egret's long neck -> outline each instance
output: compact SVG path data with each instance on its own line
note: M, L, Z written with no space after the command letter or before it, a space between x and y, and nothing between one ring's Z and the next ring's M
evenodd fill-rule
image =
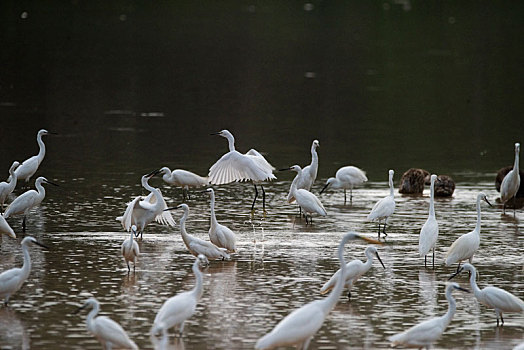
M311 148L312 161L311 162L311 168L316 169L314 170L318 169L318 155L317 153L315 144L313 144Z
M39 200L42 201L45 196L45 189L41 182L42 181L36 181L35 184L36 190L37 188L38 196Z
M181 233L183 240L187 247L188 245L189 247L189 236L186 231L185 224L186 220L188 216L188 211L184 211L184 213L181 219L180 218L180 223Z
M518 176L519 174L519 151L520 150L516 149L515 154L515 159L513 169L516 173Z
M200 299L203 293L203 281L202 274L199 268L199 261L197 258L193 265L192 269L195 275L196 281L195 285L192 291L194 295L195 295L197 299Z
M22 269L22 275L25 277L24 280L29 276L31 268L31 261L28 247L25 243L22 247L24 258Z
M449 307L448 305L448 310L444 316L441 317L446 321L446 326L450 323L453 317L456 310L456 302L452 295L452 288L447 288L446 293L446 298L448 301Z
M11 192L16 188L17 180L17 176L15 176L15 168L13 167L9 169L10 176L8 180L9 188L10 192Z
M44 157L46 152L45 145L42 139L42 134L39 134L37 137L37 142L39 146L39 152L37 156L38 160L39 165L40 164Z
M128 251L131 251L133 245L134 237L134 233L136 233L132 230L130 230L130 235L129 242L127 244Z
M94 304L91 311L89 313L87 317L87 327L89 331L93 332L94 328L95 328L94 321L95 316L98 314L99 310L99 305L98 303L94 303Z
M372 252L368 251L366 251L366 255L367 259L365 263L364 264L365 271L369 270L371 268L373 261L374 257Z
M233 135L231 134L227 134L225 137L227 138L229 147L229 151L234 151L235 149L235 140Z
M172 177L172 173L170 169L166 167L165 167L160 170L164 170L164 173L162 177L165 182L169 182Z
M431 217L435 217L434 202L434 180L431 181L430 192L430 201L429 216Z
M470 276L470 285L473 290L475 296L478 297L481 293L481 291L477 284L476 279L476 271L475 269L472 271L470 271L471 275Z
M294 197L297 190L297 180L296 182L295 179L299 179L303 171L299 170L298 169L296 177L294 180L291 185L290 192Z
M345 243L348 241L349 237L344 237L338 248L338 256L340 264L340 278L337 279L334 289L331 292L328 297L325 298L323 302L324 307L323 309L325 316L329 313L336 304L341 294L344 287L345 281L343 277L346 273L347 268L344 259L343 255L344 247Z
M481 223L481 198L480 194L477 198L477 218L475 230L478 233L480 233Z
M216 227L218 224L215 213L215 197L214 193L211 193L210 198L211 216L211 227Z
M393 180L393 176L391 175L389 175L389 179L390 195L392 197L394 197L394 193Z
M162 200L161 199L161 194L158 188L153 188L155 187L150 186L148 182L149 178L143 177L142 180L142 186L147 190L153 193L156 197L155 208L160 211L164 209L164 205Z

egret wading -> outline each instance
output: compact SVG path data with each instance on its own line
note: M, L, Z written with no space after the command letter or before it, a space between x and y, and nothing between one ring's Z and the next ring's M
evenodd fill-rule
M310 191L313 184L316 179L318 171L318 155L316 150L319 146L319 140L313 140L311 147L311 153L312 159L310 164L304 167L301 171L297 173L296 180L295 184L297 189L304 189ZM290 187L290 191L288 195L288 203L292 203L295 199Z
M162 174L162 178L166 183L170 185L182 187L183 193L183 199L189 199L189 188L200 187L208 185L208 177L203 177L189 171L181 169L176 169L172 171L167 167L162 167L160 170L160 174Z
M445 262L446 266L452 265L458 262L457 271L459 270L461 261L468 260L472 264L473 256L479 247L480 243L481 214L481 209L480 205L482 199L491 206L491 205L484 193L480 192L477 196L477 201L476 205L477 211L477 217L476 226L474 230L457 238L453 243L448 250Z
M23 214L23 219L22 224L23 230L25 233L26 225L26 217L31 208L38 206L42 202L45 197L46 192L44 186L43 188L43 183L50 184L55 186L59 186L43 177L38 177L35 181L35 186L37 190L29 190L25 192L15 199L7 208L4 214L4 218L8 218L11 216L16 215Z
M382 221L384 221L383 232L385 237L387 236L386 227L389 217L394 213L396 204L395 203L393 182L394 170L389 170L389 179L390 195L385 197L380 200L375 204L367 218L370 221L378 221L378 237L380 238L381 231L380 230L380 225Z
M86 322L88 331L94 335L103 346L106 349L118 348L133 349L138 349L138 347L129 337L123 328L116 322L105 316L96 316L100 309L99 302L93 297L87 300L84 305L77 309L76 314L85 308L91 307L92 308L87 317Z
M420 232L419 239L419 253L421 257L424 256L425 264L426 267L426 256L430 250L433 250L433 258L432 262L434 270L435 266L435 247L438 237L438 223L435 216L434 201L435 182L437 178L437 175L433 174L431 175L430 194L430 200L429 215L427 220L424 224Z
M210 184L219 185L230 183L235 181L239 182L246 181L251 181L255 188L255 196L251 208L252 214L254 211L254 207L256 199L258 195L257 184L259 184L262 190L263 200L263 209L265 213L265 192L261 182L276 179L276 177L273 173L274 169L260 153L251 148L245 155L235 150L235 140L232 134L227 130L223 130L219 132L212 134L224 137L228 140L229 151L220 158L216 163L212 165L209 171L208 177Z
M500 188L500 197L503 204L503 211L504 215L507 202L512 199L514 200L514 215L515 213L516 204L515 202L516 198L515 197L520 186L519 161L520 143L515 143L515 157L513 169L508 173L506 175L502 181Z
M10 298L14 293L20 289L29 276L31 269L31 260L29 252L29 244L33 243L46 249L50 249L43 244L37 241L34 237L26 236L21 243L23 254L23 263L22 268L15 268L5 271L0 274L0 298L4 299L4 305L7 306Z
M344 287L345 281L339 278L330 294L325 299L316 300L305 305L289 314L276 325L271 332L265 335L258 340L255 346L256 349L271 349L283 346L295 346L300 349L307 349L312 338L321 327L325 319L329 313L336 305ZM343 255L344 246L347 241L357 239L363 239L369 242L381 244L380 242L361 236L355 233L347 233L342 239L338 247L338 257L342 275L346 275L346 266Z
M39 167L45 156L46 150L45 145L42 139L43 135L53 134L44 129L40 129L37 134L37 141L39 148L39 152L38 154L27 159L21 163L19 167L15 171L15 175L19 183L24 179L27 183L30 179L36 172Z
M236 252L236 237L233 231L227 227L219 223L216 218L215 211L215 194L213 188L209 188L203 192L207 192L210 196L211 220L209 233L210 241L218 247L226 249L228 253Z
M10 177L9 175L9 177L8 182L0 182L0 208L2 212L4 208L4 203L5 203L8 197L14 190L16 186L17 182L17 178L14 174L16 169L20 164L18 161L14 161L11 166L9 170Z
M135 270L136 264L136 260L140 253L138 243L134 239L135 235L137 235L137 229L136 225L132 225L130 232L130 238L125 239L121 246L121 253L126 263L128 268L128 272L130 271L130 267L129 262L133 262L133 270Z
M344 204L346 204L347 198L346 194L346 190L349 189L350 191L350 201L352 204L352 197L353 199L352 191L354 187L362 184L368 181L365 172L358 168L354 166L344 166L337 170L335 177L329 177L325 185L320 192L321 195L326 189L344 189Z

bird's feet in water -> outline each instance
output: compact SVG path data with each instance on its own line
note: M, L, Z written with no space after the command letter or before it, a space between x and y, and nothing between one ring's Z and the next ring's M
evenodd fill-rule
M352 300L351 299L351 293L349 290L347 297L348 295L348 301Z

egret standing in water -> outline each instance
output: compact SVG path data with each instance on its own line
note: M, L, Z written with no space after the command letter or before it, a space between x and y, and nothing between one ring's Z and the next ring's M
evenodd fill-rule
M274 169L260 153L253 149L249 150L245 155L235 150L235 140L232 134L227 129L211 135L218 135L224 137L228 140L229 147L229 151L220 158L216 163L212 165L209 171L208 177L210 184L218 185L225 184L232 182L252 181L255 188L255 197L252 204L251 211L254 212L254 207L258 192L256 185L260 184L263 196L263 209L265 212L265 192L261 183L265 181L276 179L273 173Z
M339 278L329 296L323 299L313 301L292 312L279 322L272 331L258 340L255 346L256 349L271 349L282 346L295 346L300 349L307 349L312 338L321 327L325 319L329 313L335 306L343 290L345 282L344 279ZM346 266L343 255L344 245L348 240L359 239L363 239L372 243L381 243L359 235L355 233L348 233L342 239L338 248L338 256L342 275L346 276Z
M138 349L138 347L129 337L123 328L116 322L105 316L100 316L96 317L100 308L99 303L96 298L91 297L86 301L84 305L77 309L76 313L87 307L91 307L92 308L87 317L86 322L88 331L94 335L103 346L106 349L112 349L112 347L130 349Z
M3 211L4 207L4 204L7 199L7 198L14 190L16 186L17 182L17 178L14 174L16 169L20 164L18 161L14 161L9 170L9 174L10 174L8 182L0 182L0 200L1 210Z
M335 177L329 177L325 185L320 192L321 195L325 190L329 188L334 189L344 189L344 204L346 204L346 190L349 189L350 191L350 202L352 202L352 191L354 187L362 184L368 181L365 172L358 168L354 166L344 166L337 170Z
M167 167L162 167L160 170L160 174L162 174L162 178L167 184L182 187L183 191L183 199L189 198L189 187L200 187L208 185L208 180L206 177L202 177L189 171L181 169L176 169L172 171Z
M477 196L477 202L476 206L477 210L477 219L476 226L474 230L457 238L450 247L447 253L445 262L447 267L458 262L457 271L459 270L461 261L468 260L471 264L474 255L479 247L480 243L481 214L481 209L480 204L482 200L486 201L491 207L491 205L484 193L480 192Z
M133 268L135 271L136 264L136 260L140 253L138 243L134 239L134 237L137 233L137 229L136 225L132 225L131 230L130 237L124 240L121 246L121 253L126 263L128 268L128 272L130 271L130 267L129 262L133 262Z
M36 172L45 156L46 150L44 142L42 140L42 136L50 134L47 130L41 129L37 134L37 142L39 146L39 152L38 154L27 159L15 170L15 175L19 183L21 180L25 180L27 183L30 179Z
M365 263L357 259L353 260L346 265L346 273L344 277L345 284L348 289L348 299L352 298L351 297L351 290L353 286L359 278L367 272L371 267L375 255L385 270L385 267L378 253L377 248L373 246L370 246L365 249L365 254L367 258ZM324 284L321 289L321 294L325 294L335 287L337 281L342 271L339 268L332 276L329 281Z
M381 221L384 221L383 232L386 237L387 235L385 230L389 217L394 213L396 204L395 203L393 182L394 170L389 170L389 179L390 195L385 197L380 200L375 204L367 218L370 221L378 221L378 236L380 239L380 225Z
M161 331L164 339L168 336L168 329L174 327L178 327L179 336L182 336L184 327L184 322L194 314L198 302L201 298L203 293L203 277L200 269L200 265L204 266L208 264L208 260L205 256L200 254L196 258L191 269L195 275L196 280L194 288L192 290L180 293L172 297L165 301L159 310L155 318L154 323L151 329L151 334L154 336Z
M312 214L316 213L322 216L326 216L327 213L324 207L318 198L314 194L309 191L305 189L297 189L297 185L294 181L291 186L291 193L302 210L306 219L306 224L308 224L308 213L310 217L309 223L312 223ZM291 170L296 172L300 175L302 170L298 165L294 165L287 169L282 170Z
M456 302L452 295L453 289L469 292L468 290L462 288L456 283L448 283L446 289L446 298L448 302L448 310L445 315L427 320L414 326L403 332L389 337L389 339L392 343L392 346L398 345L402 345L410 347L425 347L429 349L434 342L437 341L450 323L456 310Z
M303 169L301 167L301 172L298 172L294 180L296 185L297 189L304 189L310 191L313 184L316 179L318 171L318 155L316 150L319 146L319 140L313 140L311 147L311 151L312 159L310 165L305 166ZM288 195L288 203L292 203L295 199L292 192L290 187L290 191Z
M450 277L450 279L454 277L462 271L470 271L470 285L477 300L486 306L495 309L497 320L497 326L499 326L499 316L502 325L504 325L503 312L524 312L524 301L512 294L500 288L492 286L488 286L482 289L479 288L476 282L476 269L472 264L466 263L460 270Z
M520 186L519 161L519 156L520 144L515 142L515 157L513 169L508 173L506 175L502 181L500 188L500 197L503 204L503 213L505 214L506 205L509 200L513 198L514 200L514 215L516 206L515 197Z
M26 236L22 241L21 244L24 257L22 268L15 268L5 271L0 274L0 298L4 299L4 305L7 306L10 298L15 292L19 290L30 274L31 268L31 260L29 252L29 244L32 243L40 246L48 250L48 247L39 242L34 238L30 236Z
M236 252L236 237L233 231L227 227L219 223L216 218L215 211L215 194L213 188L209 188L205 191L210 195L211 221L209 233L210 241L218 247L225 248L229 253Z
M37 190L29 190L25 192L15 199L7 208L4 214L4 218L8 218L13 215L24 214L22 223L24 233L25 232L26 224L26 217L28 213L31 208L35 207L41 203L45 197L45 189L42 184L43 183L52 184L50 185L59 186L54 183L49 181L44 177L38 177L35 181L35 186Z
M168 208L160 190L149 185L148 180L159 173L159 169L141 177L141 182L142 186L151 193L146 197L138 196L128 204L123 216L115 218L121 222L123 227L126 231L130 230L132 225L136 225L137 229L137 237L139 233L141 239L142 237L143 231L148 224L155 220L161 224L173 227L175 226L175 221L169 211L164 210Z
M433 270L435 267L434 263L435 261L435 248L436 242L438 238L438 223L435 216L434 201L434 192L435 182L437 178L437 175L433 174L431 175L430 194L430 200L429 215L427 220L423 226L420 232L419 239L419 253L421 257L424 256L425 260L425 267L426 265L426 256L430 250L433 250Z

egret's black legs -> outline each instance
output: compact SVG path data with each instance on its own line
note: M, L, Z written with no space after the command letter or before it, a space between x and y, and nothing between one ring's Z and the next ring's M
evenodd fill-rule
M348 300L352 299L351 298L351 291L348 291L348 295L346 296L348 296Z
M380 233L381 235L380 227L380 223L379 221L378 228L378 237L380 240Z
M24 233L26 230L26 216L24 215L22 223L22 228Z
M433 252L432 265L434 271L435 268L435 247L433 247Z
M260 185L261 189L262 189L263 199L263 212L265 212L265 191L262 185Z
M344 205L346 205L346 197L347 199L346 194L346 189L344 189Z
M255 191L255 195L252 205L251 211L253 214L254 210L255 202L258 195L258 191L256 185L254 184Z
M460 260L457 267L457 274L459 272L461 263Z
M427 256L425 254L425 260L424 258L425 262L425 267L427 266L426 263L427 258L426 260Z

